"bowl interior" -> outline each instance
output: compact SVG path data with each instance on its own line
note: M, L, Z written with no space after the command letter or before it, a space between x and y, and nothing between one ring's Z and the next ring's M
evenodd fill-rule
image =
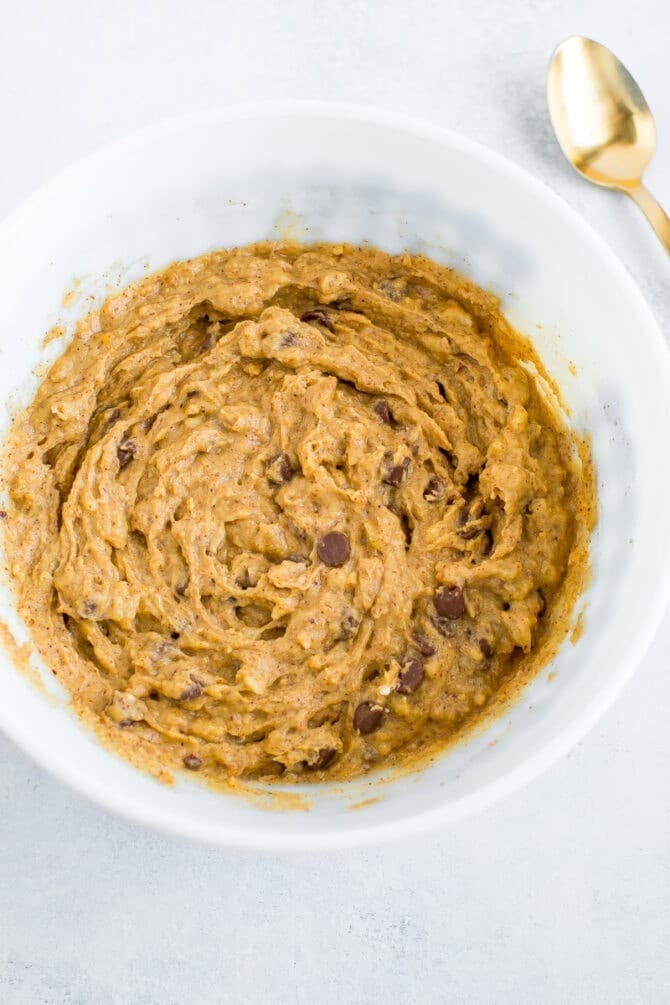
M670 529L668 455L655 449L655 429L668 429L670 398L667 352L655 323L628 276L604 245L543 187L494 155L448 134L377 113L329 107L304 106L214 113L153 128L84 159L34 196L0 227L0 262L4 291L0 329L2 434L13 410L29 401L46 363L62 351L62 339L42 347L42 336L55 322L70 322L116 288L175 259L264 238L368 241L388 251L421 251L464 272L500 295L509 320L533 339L570 408L573 423L591 434L598 471L600 517L593 543L593 580L581 603L586 629L575 644L566 641L558 656L505 714L420 773L298 790L293 800L259 790L243 798L217 795L186 779L166 787L107 753L67 712L67 701L35 654L30 660L45 682L42 692L14 669L9 653L0 655L3 696L0 724L16 741L62 778L119 811L191 836L248 846L296 847L342 845L410 831L432 820L459 816L526 780L583 734L633 671L650 641L668 598ZM5 584L0 584L0 614L19 644L27 639ZM68 288L77 291L67 308L60 300Z

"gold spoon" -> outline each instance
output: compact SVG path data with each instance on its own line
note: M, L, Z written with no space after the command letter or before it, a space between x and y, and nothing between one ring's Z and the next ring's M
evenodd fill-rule
M553 54L548 71L547 94L550 116L559 143L566 157L577 171L592 182L623 191L633 199L646 216L666 250L670 253L670 218L642 183L642 176L655 151L656 133L653 116L638 85L615 55L603 45L583 37L573 35L560 44Z

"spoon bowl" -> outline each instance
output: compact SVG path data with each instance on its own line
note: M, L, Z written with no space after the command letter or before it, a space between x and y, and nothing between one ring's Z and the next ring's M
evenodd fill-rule
M642 183L642 177L656 149L656 132L654 118L638 85L626 68L606 46L587 38L575 35L561 43L553 54L548 71L547 96L550 115L556 136L565 156L579 173L596 184L624 191L634 199L645 213L665 247L670 253L670 220Z

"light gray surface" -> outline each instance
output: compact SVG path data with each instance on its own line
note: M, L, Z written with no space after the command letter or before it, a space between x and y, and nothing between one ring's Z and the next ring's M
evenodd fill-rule
M382 849L324 857L276 858L218 852L157 835L106 814L63 788L0 737L0 1003L121 1003L364 1003L376 1001L524 1005L670 1003L670 618L655 645L625 696L572 756L507 802L444 833ZM104 6L80 0L24 3L6 0L0 6L0 114L4 139L0 161L0 214L75 157L103 141L168 114L232 100L299 96L358 101L405 111L455 128L522 163L566 198L608 239L640 284L666 331L670 320L670 264L632 204L584 184L563 164L550 133L543 97L545 64L555 43L571 32L589 34L612 46L636 75L657 115L661 144L648 184L670 206L670 10L666 0L561 0L454 0L438 3L358 0L207 2L117 0Z

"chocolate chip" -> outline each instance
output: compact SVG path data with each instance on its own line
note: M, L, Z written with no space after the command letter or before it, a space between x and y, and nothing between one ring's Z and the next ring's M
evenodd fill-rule
M459 535L460 538L467 541L472 540L477 537L480 532L480 528L475 526L468 529L460 532Z
M403 695L409 695L416 691L423 681L424 675L424 667L422 662L418 660L408 660L398 678L396 686L397 692Z
M392 466L387 470L382 480L386 484L396 487L400 486L403 481L406 480L410 467L410 458L405 458L400 464Z
M386 508L392 513L399 519L402 519L403 515L402 509L396 503L393 502L386 504Z
M460 618L465 612L465 603L462 589L457 586L444 588L435 595L434 600L434 606L439 616L453 620Z
M175 631L171 632L171 637L174 641L180 638L180 634L178 631Z
M389 425L393 425L394 419L389 406L387 400L382 398L377 401L373 406L373 410L383 423Z
M377 730L381 726L384 715L384 707L369 700L358 705L354 713L353 722L354 728L362 735L367 735Z
M307 767L313 770L323 770L331 764L337 755L337 751L332 748L322 748L316 752L316 757L312 761L307 763Z
M199 681L191 675L192 684L183 691L181 695L181 700L185 701L197 699L203 694L203 688Z
M422 633L418 631L415 631L412 636L415 645L420 654L427 658L434 656L437 652L437 647Z
M340 567L349 559L351 552L350 544L348 538L342 533L334 531L327 534L319 540L317 547L317 553L320 560L326 565L330 567Z
M426 501L431 503L440 500L444 495L444 484L441 479L436 476L432 476L427 483L423 493L423 497Z
M117 449L117 456L119 463L119 471L124 468L133 460L137 453L137 445L132 439L122 440Z
M353 614L347 614L342 619L339 632L336 641L346 641L354 637L357 633L360 622Z
M194 754L190 753L183 757L183 763L186 768L190 770L198 770L202 766L203 762L201 758Z
M325 310L318 308L307 310L301 317L300 320L306 323L314 323L322 325L332 333L334 333L335 329L333 322Z
M282 452L269 459L266 468L266 473L269 483L276 485L281 485L290 481L296 474L290 459L286 453Z
M481 652L486 659L490 659L493 654L493 649L490 642L485 638L481 638L478 643Z

